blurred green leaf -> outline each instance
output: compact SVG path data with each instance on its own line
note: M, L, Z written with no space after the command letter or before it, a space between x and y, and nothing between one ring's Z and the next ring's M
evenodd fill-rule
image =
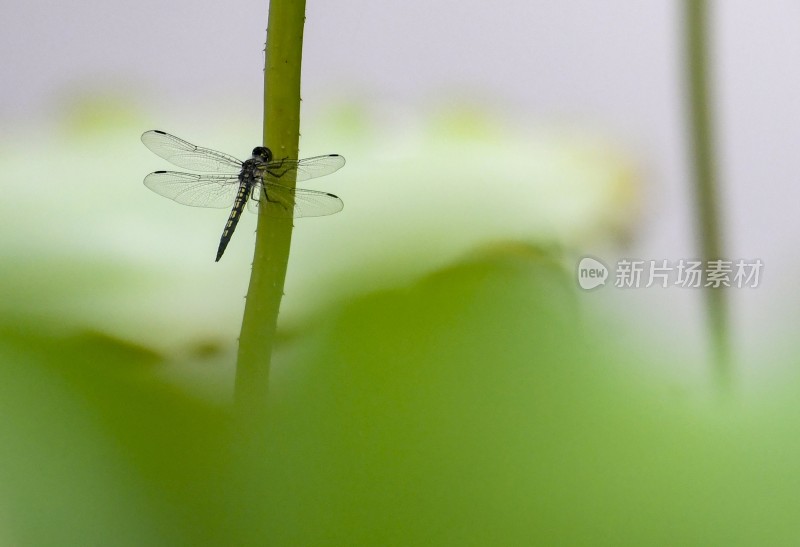
M564 271L554 251L516 243L497 243L402 287L358 296L319 312L315 318L282 339L273 376L267 449L250 453L233 441L228 405L209 402L166 380L164 359L147 349L95 332L56 334L43 328L2 321L0 345L0 543L16 545L638 545L796 545L798 540L800 407L794 395L796 382L787 382L784 390L740 399L723 409L646 377L651 364L634 351L628 335L598 328L598 320L584 314L571 272Z
M400 289L377 293L351 301L320 321L306 339L301 340L273 381L272 439L262 519L276 545L794 545L800 536L787 507L797 508L796 480L797 443L787 443L778 435L759 448L759 426L748 423L738 408L721 415L690 405L689 399L647 383L634 353L618 340L600 341L591 320L579 314L572 279L545 254L521 246L501 245ZM767 445L781 446L780 456L762 454ZM770 478L768 488L758 478ZM775 480L783 473L787 484Z
M0 335L0 416L0 497L4 498L10 537L14 545L164 545L199 544L219 526L222 510L218 493L227 462L226 414L220 409L187 396L153 376L160 359L149 351L100 334L86 333L70 336L49 336L38 331L6 327Z

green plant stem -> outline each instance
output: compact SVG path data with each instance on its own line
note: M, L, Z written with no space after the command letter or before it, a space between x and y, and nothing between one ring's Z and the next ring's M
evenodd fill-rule
M234 395L238 415L244 420L259 425L265 415L271 360L274 348L278 315L282 298L293 227L292 220L259 214L254 257L240 335ZM271 149L276 159L298 157L301 65L303 33L305 14L305 0L270 0L264 79L264 145ZM293 180L282 180L282 184L294 184Z
M723 260L721 229L711 110L709 100L708 37L708 6L706 0L684 0L687 75L690 136L693 169L696 227L699 237L702 258L707 265L709 260ZM727 391L732 381L730 346L726 291L722 287L704 289L715 371L716 381L721 390Z

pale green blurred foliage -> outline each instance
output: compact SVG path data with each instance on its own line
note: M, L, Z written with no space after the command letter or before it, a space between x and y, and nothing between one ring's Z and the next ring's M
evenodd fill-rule
M275 389L271 465L275 471L264 516L277 543L283 545L761 545L792 545L798 538L791 508L797 508L796 482L800 477L792 463L800 454L796 437L797 423L772 429L769 417L786 411L783 400L767 411L762 402L742 409L733 404L720 413L641 373L648 365L623 343L625 339L599 340L595 320L581 315L569 277L540 252L522 247L504 247L457 264L408 286L358 299L319 323L302 345L310 346L283 365L303 379Z
M162 168L138 143L139 128L125 127L125 139L114 130L72 120L70 141L46 159L61 192L28 196L18 186L7 187L19 201L3 203L3 212L19 229L0 238L5 264L0 311L0 545L797 545L798 409L792 387L720 407L646 373L650 364L628 333L612 331L584 308L570 269L569 251L577 242L610 241L629 230L636 215L634 169L599 140L508 136L490 118L448 111L425 127L382 132L366 113L348 107L331 115L304 149L345 154L347 178L330 184L347 203L344 213L297 229L282 330L272 376L268 450L252 459L232 453L229 399L234 345L253 236L242 228L224 263L212 264L223 218L158 200L140 184L147 171ZM18 143L1 154L3 173L22 173L39 151ZM203 144L224 149L231 136Z
M297 220L282 312L284 326L301 322L323 304L405 282L434 269L441 268L477 247L499 240L516 240L570 248L602 245L628 234L638 219L637 184L635 164L618 146L599 135L573 128L522 129L476 107L440 108L426 118L412 112L397 118L350 103L322 112L302 129L301 155L341 152L349 162L339 173L310 183L309 188L329 190L344 198L345 210L331 217ZM0 310L99 330L175 354L194 344L231 343L238 334L253 248L255 216L244 216L221 264L211 264L228 211L181 206L150 191L141 184L147 172L175 168L148 151L138 139L143 130L160 127L190 141L245 157L261 134L251 120L225 117L211 106L193 108L211 116L201 121L187 113L173 114L161 122L144 121L118 97L76 95L67 102L57 129L41 127L16 132L18 139L0 141L0 172L6 181L0 214L11 229L0 232L0 255L9 266L0 273Z
M792 545L797 538L797 403L781 395L717 411L641 374L645 363L619 340L598 340L594 319L581 314L572 279L546 252L520 244L503 244L485 250L405 286L365 295L324 311L281 343L272 380L268 451L252 459L232 458L227 406L187 394L159 377L163 363L151 352L97 334L57 336L6 325L0 338L0 469L4 530L13 545L182 545L645 545Z

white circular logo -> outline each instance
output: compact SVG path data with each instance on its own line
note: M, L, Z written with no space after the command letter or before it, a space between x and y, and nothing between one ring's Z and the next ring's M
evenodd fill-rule
M608 269L603 263L596 259L589 257L583 257L578 264L577 273L578 283L581 288L585 290L590 290L600 286L604 285L608 276Z

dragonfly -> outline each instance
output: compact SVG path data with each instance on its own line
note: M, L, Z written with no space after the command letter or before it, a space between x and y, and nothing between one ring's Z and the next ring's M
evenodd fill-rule
M274 159L271 149L261 146L254 148L249 159L242 161L231 155L208 148L200 147L160 130L150 130L142 134L141 139L144 145L158 156L181 168L195 171L200 174L174 171L155 171L144 178L144 185L155 192L182 204L197 207L232 208L221 237L215 262L220 260L233 234L245 206L252 211L285 218L314 217L330 215L343 210L343 202L338 196L326 192L290 187L286 181L300 182L331 174L345 165L345 159L342 155L332 154L299 159Z

